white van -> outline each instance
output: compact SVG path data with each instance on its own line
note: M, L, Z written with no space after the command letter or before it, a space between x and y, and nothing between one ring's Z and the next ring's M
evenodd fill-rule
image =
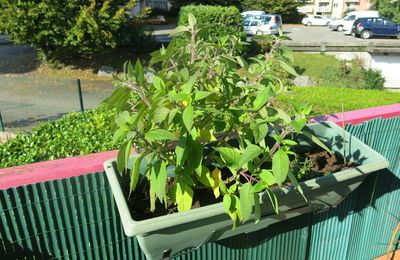
M379 17L379 13L376 11L354 11L346 14L346 16L341 19L335 20L330 23L329 26L332 30L343 31L345 35L346 34L351 34L352 25L356 19L366 17Z

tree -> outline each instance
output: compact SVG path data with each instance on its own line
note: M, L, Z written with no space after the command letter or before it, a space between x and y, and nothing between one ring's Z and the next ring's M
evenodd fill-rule
M47 56L53 53L61 50L81 54L86 54L91 53L108 48L113 48L123 43L130 36L125 33L133 33L132 29L133 25L129 25L129 9L135 5L135 0L107 0L103 1L89 0L67 0L63 1L45 0L27 0L23 1L7 0L0 0L0 31L8 35L13 42L32 45L40 49Z
M384 17L387 17L398 23L400 23L400 0L374 0L373 5L374 9L378 10L380 15Z
M273 13L280 14L285 22L297 22L301 18L301 14L298 12L297 8L302 5L296 0L241 0L241 4L244 10L260 10L264 11L268 13Z

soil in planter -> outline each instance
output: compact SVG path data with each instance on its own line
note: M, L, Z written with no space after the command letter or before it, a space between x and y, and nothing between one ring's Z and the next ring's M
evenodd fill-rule
M356 166L355 162L345 162L341 155L335 154L330 155L326 150L321 149L317 149L312 152L307 152L297 160L297 164L292 166L292 171L296 173L296 177L299 181L303 181L323 176L343 170Z
M174 213L178 212L177 205L174 205L169 199L167 202L167 207L158 200L156 202L155 209L154 213L150 211L150 202L149 185L148 183L142 187L141 192L136 192L132 194L128 201L128 206L130 207L132 215L134 220L138 221L156 217ZM194 196L192 205L192 209L220 202L222 201L222 197L216 199L212 191L207 189L199 189L194 191ZM174 184L173 178L168 178L167 186L170 186Z
M323 176L349 168L356 166L353 162L345 162L341 156L336 154L331 155L326 151L321 149L317 149L312 152L308 152L299 157L296 164L292 165L291 167L296 176L299 181L303 181ZM167 207L157 200L156 205L156 210L153 212L150 211L150 205L149 184L147 183L139 188L132 194L128 200L128 204L131 210L134 220L138 221L178 212L177 206L168 200L167 203ZM192 209L220 202L222 201L222 196L216 199L211 189L199 189L194 192ZM172 186L174 182L173 178L169 178L168 181L167 186ZM224 171L223 169L222 180L225 174L229 178L229 171ZM285 184L287 185L291 185L289 179Z

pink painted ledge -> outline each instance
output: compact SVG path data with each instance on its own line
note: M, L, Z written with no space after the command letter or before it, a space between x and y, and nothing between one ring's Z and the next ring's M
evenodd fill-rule
M112 151L74 157L19 166L2 169L0 169L0 189L4 189L53 180L67 178L97 172L103 171L103 164L104 162L117 156L117 150ZM395 104L386 106L364 109L346 112L344 114L344 120L345 124L358 124L376 118L390 118L400 116L400 104ZM310 119L310 122L332 121L340 126L342 125L342 114L340 113Z
M377 118L390 118L400 116L400 103L396 104L378 107L369 108L345 112L342 117L342 113L332 114L324 116L313 118L308 121L315 122L330 121L342 126L344 120L345 125L350 124L354 125L363 123L363 122Z
M59 179L66 178L97 172L104 171L103 163L108 160L117 156L117 150L98 153L74 157L42 162L8 168L0 169L0 189L3 189L42 182Z

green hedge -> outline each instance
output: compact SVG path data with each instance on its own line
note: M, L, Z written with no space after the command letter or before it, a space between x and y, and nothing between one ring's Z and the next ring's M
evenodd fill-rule
M112 140L113 134L110 123L114 122L115 113L112 111L108 111L103 108L94 110L90 110L83 113L71 113L64 116L60 120L44 123L36 127L29 134L19 133L16 138L9 141L4 144L0 145L0 168L8 167L74 156L116 149L119 145L113 145Z
M187 25L188 18L188 14L191 13L196 17L198 24L210 25L208 28L210 37L217 37L227 35L234 35L240 37L244 37L245 35L242 18L240 12L237 8L233 6L227 7L219 6L197 5L189 5L181 8L179 15L178 25Z

